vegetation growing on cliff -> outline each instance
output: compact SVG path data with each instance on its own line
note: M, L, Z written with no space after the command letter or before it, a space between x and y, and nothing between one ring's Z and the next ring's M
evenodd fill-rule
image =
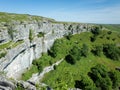
M4 58L7 53L4 51L5 52L0 53L0 60L3 56Z
M39 37L44 37L45 33L41 32L40 32L36 35Z
M25 77L21 77L25 80L29 79L31 77L32 73L39 72L38 67L40 64L40 67L45 68L43 67L48 66L60 59L63 58L64 58L64 60L60 65L55 68L55 70L45 75L44 79L42 81L51 87L51 88L60 90L63 89L74 88L76 87L81 88L84 90L94 90L102 88L105 86L104 88L105 90L114 88L118 88L120 81L118 77L120 76L120 73L114 69L117 67L120 67L120 63L119 58L120 54L119 49L120 49L119 44L120 40L119 33L108 31L105 30L101 31L97 30L97 32L82 32L84 33L74 35L66 36L64 38L58 39L54 42L54 44L48 52L48 53L41 55L43 56L39 59L34 61L32 66L28 72L27 72L23 74L27 76ZM99 73L97 73L101 75L96 82L90 75L90 74L94 74L96 75L97 74L93 72L94 70L93 68L96 68L95 71L99 72L100 71L107 74L105 74L105 78ZM94 36L95 40L95 42L91 41L91 37ZM104 81L104 85L100 86L101 82L103 84ZM102 68L99 69L98 66ZM67 36L68 37L70 38L68 40ZM116 54L113 56L111 55ZM111 79L114 78L114 80ZM82 84L83 86L80 85Z
M31 43L34 38L33 31L31 28L29 31L29 39Z

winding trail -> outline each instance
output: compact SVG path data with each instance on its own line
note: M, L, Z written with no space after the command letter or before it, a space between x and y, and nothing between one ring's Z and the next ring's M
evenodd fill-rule
M63 59L60 60L50 66L45 67L41 73L37 73L32 75L32 77L27 81L33 83L34 85L41 82L39 81L42 80L42 79L46 73L50 72L50 71L54 70L54 66L56 65L56 66L60 64L63 60ZM42 83L40 83L44 86L46 86L46 84Z

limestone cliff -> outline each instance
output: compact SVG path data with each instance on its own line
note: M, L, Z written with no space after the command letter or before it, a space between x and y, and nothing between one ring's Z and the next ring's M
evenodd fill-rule
M4 13L0 13L0 69L1 71L5 71L8 77L16 78L19 75L27 68L30 66L33 60L40 57L43 52L47 52L47 50L51 47L55 40L69 34L69 33L74 34L87 31L90 31L93 25L91 24L74 23L58 22L52 19L36 16L27 15L13 14Z

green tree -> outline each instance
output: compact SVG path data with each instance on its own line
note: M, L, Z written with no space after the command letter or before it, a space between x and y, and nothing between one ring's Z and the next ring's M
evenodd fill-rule
M120 76L119 72L115 71L111 71L108 73L110 78L112 82L112 88L114 89L119 87L120 80Z
M76 60L80 60L82 53L81 54L81 49L77 46L73 46L73 47L70 52L69 52L72 57Z
M100 27L96 26L93 26L91 30L91 31L95 36L99 35L101 30L100 31Z
M87 56L89 52L89 49L87 45L85 44L84 43L81 51L82 52L82 56L88 57Z
M57 40L59 39L55 40L54 44L53 45L49 51L48 52L49 55L55 58L60 51L61 49L60 43L61 45L61 40Z
M70 40L72 36L72 33L67 33L69 34L65 36L66 38L66 39Z
M73 66L76 62L76 61L73 57L72 55L67 55L65 58L66 62L72 64Z
M88 74L90 77L94 82L97 88L99 88L101 90L112 90L112 84L111 80L108 75L108 73L106 67L100 64L96 65L95 67L91 68L91 72L88 73Z
M119 62L120 58L120 47L119 49L116 45L112 44L105 44L103 47L103 51L106 56L107 57L114 60L118 60Z
M91 50L92 53L97 56L101 56L103 52L103 46L102 45L100 46L95 46L93 50Z
M83 90L96 90L96 87L93 81L87 76L86 77L82 77L82 80L78 81L80 80L76 80L75 83L75 87L78 88L82 89Z

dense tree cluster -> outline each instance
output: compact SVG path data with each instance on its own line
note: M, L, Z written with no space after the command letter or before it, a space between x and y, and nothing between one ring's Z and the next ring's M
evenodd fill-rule
M95 36L99 35L101 31L100 28L101 27L95 26L91 29L91 31Z
M87 45L85 44L83 44L82 48L81 48L77 46L75 46L71 49L69 53L65 58L67 62L71 64L75 64L77 60L78 60L82 59L80 58L84 56L84 57L88 57L87 56L89 52L89 49Z
M88 78L87 76L81 80L80 81L78 80L75 81L75 87L78 88L82 89L83 90L108 90L117 89L119 86L120 81L119 80L120 74L117 73L120 73L116 71L112 71L108 72L108 71L105 66L104 66L100 64L96 65L95 67L91 68L91 72L88 73Z
M120 48L113 44L105 44L103 47L103 51L106 57L107 57L114 60L118 60L119 62L120 58Z
M97 45L99 46L95 46L94 49L91 50L92 53L97 56L101 56L103 52L103 46L101 45Z
M58 54L61 49L61 46L60 46L62 42L62 40L58 40L58 38L54 43L50 50L48 52L49 55L55 58L57 56L57 52Z

